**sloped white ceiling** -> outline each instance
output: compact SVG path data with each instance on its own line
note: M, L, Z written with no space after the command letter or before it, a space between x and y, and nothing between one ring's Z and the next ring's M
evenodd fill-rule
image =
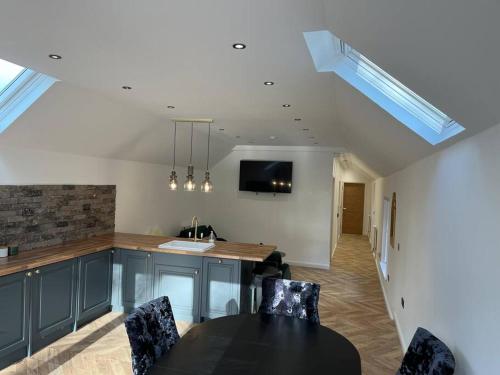
M0 138L0 143L131 160L170 163L171 127L168 120L173 117L210 117L216 120L216 147L215 160L237 144L311 145L345 147L383 176L439 149L430 146L344 82L332 75L315 71L302 35L304 31L329 29L422 96L463 124L468 129L458 140L500 122L500 75L493 73L500 62L498 45L500 30L496 17L500 14L499 3L495 1L468 2L463 0L420 1L402 0L264 0L242 1L151 0L147 2L127 0L48 1L10 0L0 4L0 57L54 76L62 80L48 92ZM237 52L230 45L241 40L248 48ZM46 56L51 53L61 54L63 59L55 62ZM195 149L205 149L201 131ZM276 86L264 87L263 81L276 81ZM187 146L177 149L184 154L178 158L185 160ZM121 90L122 85L132 85L132 91ZM290 103L292 108L282 108L283 103ZM175 105L175 110L167 110L166 105Z

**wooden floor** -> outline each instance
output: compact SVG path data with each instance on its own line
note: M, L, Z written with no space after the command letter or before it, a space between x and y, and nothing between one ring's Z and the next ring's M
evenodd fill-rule
M394 375L402 361L402 353L395 325L388 315L374 260L372 256L369 243L366 237L344 234L341 239L334 254L333 262L329 271L317 270L295 267L292 271L294 279L313 281L321 284L319 309L321 324L330 328L340 333L346 337L356 346L361 356L364 375Z
M378 279L377 273L367 240L361 236L344 235L335 253L332 268L328 271L297 267L292 269L294 279L313 281L321 283L320 306L321 324L333 329L347 337L359 350L363 363L363 375L391 375L395 373L402 356L394 324L388 317ZM32 356L0 372L0 375L27 374L35 375L58 374L62 375L117 374L131 374L130 348L123 324L123 316L111 312L103 317L58 341ZM191 327L183 322L177 322L180 333L184 333Z

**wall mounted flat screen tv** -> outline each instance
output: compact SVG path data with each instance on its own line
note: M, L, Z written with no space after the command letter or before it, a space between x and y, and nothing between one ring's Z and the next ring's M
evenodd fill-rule
M260 192L281 193L291 193L292 189L292 178L293 162L281 161L242 160L240 162L240 169L239 190L242 191Z

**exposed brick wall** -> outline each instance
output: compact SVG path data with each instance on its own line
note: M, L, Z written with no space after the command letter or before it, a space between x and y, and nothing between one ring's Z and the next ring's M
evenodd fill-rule
M99 186L87 185L30 185L14 186L0 185L0 245L19 245L21 251L46 246L59 244L66 241L86 238L101 234L113 232L115 226L116 186L112 185Z

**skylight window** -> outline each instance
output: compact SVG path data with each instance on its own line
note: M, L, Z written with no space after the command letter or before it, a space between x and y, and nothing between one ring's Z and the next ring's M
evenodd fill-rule
M433 145L437 144L465 130L465 128L405 86L400 82L376 65L360 53L328 31L304 32L305 39L318 72L334 72L368 97L406 126Z
M6 129L25 111L57 80L54 78L4 60L0 59L0 134Z

